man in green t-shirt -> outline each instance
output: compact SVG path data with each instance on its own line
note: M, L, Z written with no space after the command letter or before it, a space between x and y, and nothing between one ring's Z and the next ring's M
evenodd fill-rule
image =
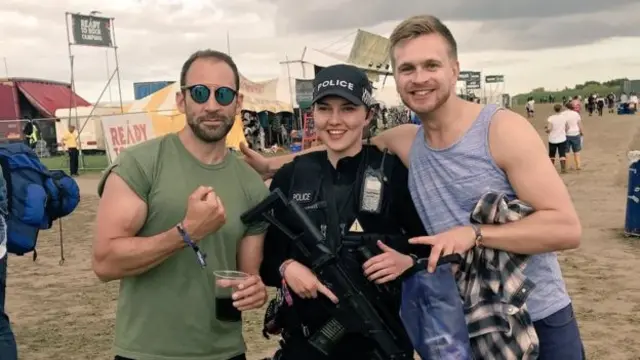
M220 286L233 286L233 308L242 311L263 307L267 298L265 287L258 275L266 225L261 223L247 226L241 222L240 215L260 202L268 195L268 190L257 173L226 148L226 137L242 104L242 96L239 92L239 73L233 60L226 54L210 50L195 52L184 64L181 73L181 91L176 94L178 109L186 115L187 125L178 134L169 134L131 147L121 152L100 183L98 192L101 197L96 218L96 230L93 247L93 270L102 281L120 280L115 332L115 360L244 360L246 348L242 335L242 321L217 320L215 296ZM217 287L213 272L219 270L238 270L251 275L240 283L219 283Z

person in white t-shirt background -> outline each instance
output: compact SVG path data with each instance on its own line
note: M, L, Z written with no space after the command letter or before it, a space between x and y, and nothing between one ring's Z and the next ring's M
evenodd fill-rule
M620 103L628 103L629 99L629 96L625 93L627 92L622 92L620 96Z
M560 162L561 173L566 173L566 161L567 139L567 131L568 125L567 120L567 116L561 113L563 109L563 105L557 104L554 107L555 114L549 117L545 129L548 135L549 149L549 155L551 162L555 164L556 155L558 155Z
M637 94L635 92L631 92L629 98L628 103L629 101L629 106L637 110L639 101Z
M531 118L534 117L535 113L535 99L534 101L533 97L529 97L527 102L526 104L527 118Z
M581 165L580 152L582 148L584 132L582 126L581 117L579 113L572 110L571 106L569 104L566 109L559 114L564 116L567 123L566 129L566 152L567 158L570 152L572 152L576 170L581 170Z

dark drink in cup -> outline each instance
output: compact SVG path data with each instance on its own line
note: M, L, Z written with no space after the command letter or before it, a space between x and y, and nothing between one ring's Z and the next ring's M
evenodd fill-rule
M250 276L247 274L242 272L229 270L222 270L218 271L214 271L215 281L216 281L215 294L215 299L216 317L219 321L226 322L238 322L242 320L241 311L234 307L232 297L233 293L237 290L237 286L246 280Z
M237 322L242 320L241 311L234 307L232 298L228 297L216 297L215 301L216 311L216 318L223 322Z

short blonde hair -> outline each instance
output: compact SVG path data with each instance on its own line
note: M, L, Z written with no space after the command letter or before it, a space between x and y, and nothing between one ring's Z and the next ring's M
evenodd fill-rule
M392 62L395 66L394 49L399 43L406 40L413 39L424 35L437 34L443 37L450 47L450 55L453 59L457 59L457 43L450 30L441 20L434 16L428 15L418 15L409 18L403 21L395 28L390 36L390 57Z

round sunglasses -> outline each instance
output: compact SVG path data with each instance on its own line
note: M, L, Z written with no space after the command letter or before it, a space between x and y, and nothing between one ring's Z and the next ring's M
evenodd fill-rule
M191 97L195 102L199 104L203 104L207 102L210 97L212 92L211 88L205 85L199 84L194 85L182 87L189 91ZM223 106L226 106L232 103L236 96L238 92L228 87L217 87L213 92L213 96L217 103Z

